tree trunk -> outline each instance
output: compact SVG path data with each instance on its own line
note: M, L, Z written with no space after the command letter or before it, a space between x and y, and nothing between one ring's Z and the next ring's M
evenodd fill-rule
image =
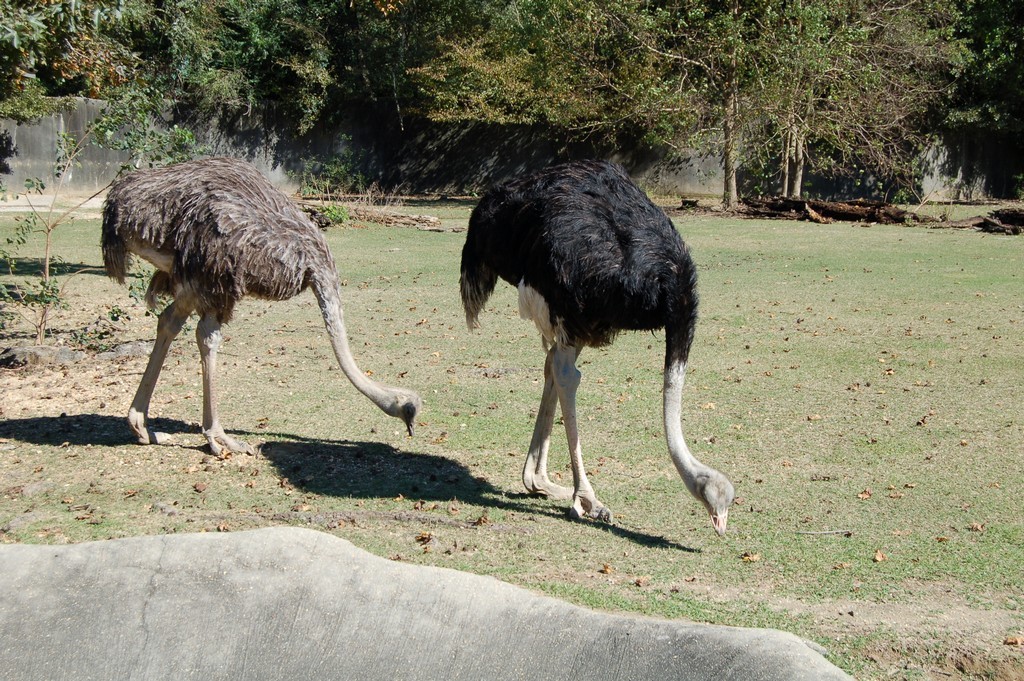
M792 142L791 131L791 126L787 124L782 133L781 174L781 195L788 196L790 182L789 178L790 174L791 142Z
M730 46L729 61L725 78L725 88L723 126L723 146L724 192L723 200L727 209L734 209L738 204L737 176L738 154L738 106L739 74L737 48L734 41ZM731 12L734 31L738 31L738 21L740 13L740 0L732 0Z
M737 102L735 72L733 72L727 81L724 107L723 130L723 152L724 188L723 202L728 209L735 208L738 203L737 176L737 131L737 114L736 110Z
M793 172L791 176L792 182L788 196L795 199L799 199L802 194L802 181L804 166L804 139L802 133L794 132L794 151L792 160L794 167Z

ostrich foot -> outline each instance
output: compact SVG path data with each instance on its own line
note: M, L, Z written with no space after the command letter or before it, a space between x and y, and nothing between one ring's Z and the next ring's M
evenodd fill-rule
M226 434L223 430L218 428L209 430L204 432L212 454L220 458L225 458L233 453L254 455L256 450L250 445L240 440L236 440Z
M562 486L556 485L546 478L528 476L524 475L524 485L530 494L545 496L557 500L567 500L573 498L573 490Z
M574 502L569 511L570 517L574 520L581 520L588 519L610 523L614 522L612 512L595 498L589 498L581 496L573 496Z
M146 445L153 444L163 445L169 443L170 439L170 435L162 432L149 431L146 426L146 415L134 409L130 409L128 417L129 425L132 431L136 436L138 443Z

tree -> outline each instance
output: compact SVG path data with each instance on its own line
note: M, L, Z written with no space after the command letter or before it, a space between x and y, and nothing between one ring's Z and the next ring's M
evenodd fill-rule
M965 4L956 27L956 36L965 42L966 52L956 71L956 87L948 113L947 124L956 129L977 129L1004 134L1019 134L1024 128L1024 35L1021 28L1024 24L1024 5L1017 2L1002 2L995 0L973 0Z
M943 0L923 0L909 3L874 0L850 3L837 0L797 0L767 14L766 35L771 35L775 50L762 50L755 63L759 88L757 108L764 113L763 125L749 136L750 147L761 150L761 160L776 158L783 195L800 197L805 167L809 162L820 175L849 175L861 169L910 189L915 183L918 159L927 141L931 115L948 89L950 68L960 54L951 33L955 18L952 4Z
M105 38L104 27L119 19L122 6L121 0L54 0L44 3L27 0L0 0L0 116L20 121L32 120L67 106L68 102L54 96L84 93L94 96L109 84L122 82L126 75L123 68L126 54L121 46Z

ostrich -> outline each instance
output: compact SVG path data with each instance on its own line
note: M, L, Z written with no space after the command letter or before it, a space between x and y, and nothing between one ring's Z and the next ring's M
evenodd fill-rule
M518 288L519 314L537 325L546 351L543 393L523 471L523 481L528 492L572 501L571 517L611 521L611 511L598 500L584 470L575 403L581 375L575 365L582 348L608 345L621 330L666 329L663 411L668 451L689 492L704 505L718 534L724 535L735 490L724 474L696 460L685 443L681 422L681 394L697 316L696 269L682 240L667 216L646 197L619 166L607 162L583 161L558 165L498 186L487 192L473 212L462 254L460 288L468 327L479 328L478 316L500 277ZM574 480L574 491L552 483L546 470L556 399L561 406Z
M339 365L356 388L387 414L403 420L410 436L422 401L415 392L374 382L358 369L348 345L336 268L326 241L307 216L248 163L236 159L210 158L161 168L136 171L114 182L103 207L102 250L107 275L123 284L134 254L157 267L145 298L152 309L160 294L174 298L158 317L157 338L128 414L128 423L141 444L167 442L166 434L148 431L146 423L151 396L172 341L193 311L199 316L196 334L201 360L204 393L202 430L212 452L254 452L251 446L227 435L218 420L215 378L216 354L222 341L221 326L230 321L236 303L246 295L272 300L287 300L311 286L316 297Z

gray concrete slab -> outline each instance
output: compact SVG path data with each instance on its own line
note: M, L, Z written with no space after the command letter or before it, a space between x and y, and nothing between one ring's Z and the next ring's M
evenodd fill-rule
M407 565L373 556L332 535L296 528L273 528L240 533L156 536L65 546L8 545L0 547L0 677L14 679L375 679L531 679L555 679L820 680L849 678L804 640L780 631L712 626L593 612L488 578L445 569Z

